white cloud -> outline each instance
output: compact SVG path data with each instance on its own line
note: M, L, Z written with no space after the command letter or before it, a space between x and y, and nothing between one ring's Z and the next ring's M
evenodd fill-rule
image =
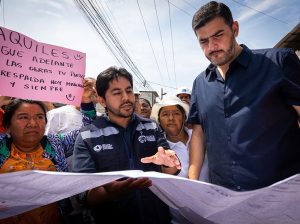
M266 13L270 9L274 8L274 9L278 8L278 5L283 2L279 0L262 0L256 1L250 0L252 1L246 1L244 5L246 5L253 9L249 9L248 7L241 6L243 7L240 7L245 9L241 11L239 16L237 18L238 21L241 22L245 22L253 18L258 15L262 15L260 12Z

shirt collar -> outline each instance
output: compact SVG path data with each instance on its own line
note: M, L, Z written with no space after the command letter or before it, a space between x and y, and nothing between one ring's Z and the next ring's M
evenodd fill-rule
M247 46L242 44L241 47L243 48L241 52L238 56L232 63L237 63L242 66L245 67L247 67L250 61L251 57L251 51Z
M245 45L241 44L242 49L243 48L241 52L238 56L230 65L230 67L240 65L244 67L247 67L250 61L251 57L251 50ZM207 81L212 81L216 79L217 77L216 70L217 66L211 63L210 64L205 71L205 77L209 80Z

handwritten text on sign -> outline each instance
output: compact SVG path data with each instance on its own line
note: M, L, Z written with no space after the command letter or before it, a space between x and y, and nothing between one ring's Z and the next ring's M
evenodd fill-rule
M85 65L86 57L84 53L56 46L38 42L26 36L14 31L1 27L0 28L0 95L54 102L77 105L80 105L83 88L83 80L85 72Z

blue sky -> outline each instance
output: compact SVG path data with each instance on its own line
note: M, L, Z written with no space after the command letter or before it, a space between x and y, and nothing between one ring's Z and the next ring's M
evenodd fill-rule
M150 85L159 93L162 87L169 95L176 93L174 87L183 86L192 87L193 80L209 63L202 53L196 38L191 27L192 16L199 7L209 1L195 0L170 0L170 6L173 42L173 51L172 46L168 5L168 0L155 0L160 27L158 25L154 2L149 0L138 0L150 39L149 42L136 0L102 0L101 5L107 14L129 55ZM38 41L81 51L87 53L86 76L96 77L101 71L112 65L120 66L91 25L76 6L72 0L1 0L0 13L0 25L24 34ZM223 2L231 8L234 19L240 22L240 33L237 42L246 44L250 48L268 48L272 47L300 22L300 0L224 0ZM162 32L160 36L159 27Z

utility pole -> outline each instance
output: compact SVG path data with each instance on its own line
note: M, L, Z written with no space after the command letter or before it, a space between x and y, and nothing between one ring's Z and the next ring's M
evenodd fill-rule
M163 88L161 88L161 100L164 98L162 97L168 93L164 92L163 93Z

